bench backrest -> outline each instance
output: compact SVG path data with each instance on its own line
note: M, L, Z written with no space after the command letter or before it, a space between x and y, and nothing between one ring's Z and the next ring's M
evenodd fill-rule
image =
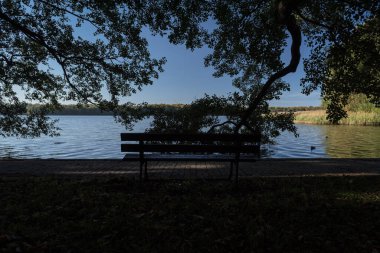
M134 142L136 143L125 143L121 144L121 151L124 152L192 152L219 153L250 153L259 154L260 150L260 142L261 138L259 134L254 134L250 135L242 134L237 135L233 134L172 134L150 133L121 133L121 141Z

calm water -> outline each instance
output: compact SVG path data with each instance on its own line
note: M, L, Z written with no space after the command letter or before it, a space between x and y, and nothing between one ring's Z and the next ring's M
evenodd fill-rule
M33 139L7 138L0 138L0 158L47 158L68 159L83 158L98 159L113 158L120 159L124 156L120 151L120 133L125 132L125 128L119 124L115 123L112 116L60 116L59 126L61 129L61 136L57 137L44 137ZM278 144L274 145L263 145L263 157L282 158L380 158L380 127L342 126L331 126L297 125L299 133L299 138L295 138L291 133L284 133L276 140ZM144 131L149 122L146 121L139 124L134 128L136 132ZM312 145L315 149L311 150Z

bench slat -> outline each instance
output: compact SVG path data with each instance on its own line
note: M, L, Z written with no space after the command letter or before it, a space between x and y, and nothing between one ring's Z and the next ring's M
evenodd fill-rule
M258 134L247 135L247 134L240 135L228 134L208 134L204 133L196 134L172 134L150 133L121 133L121 141L233 141L252 142L260 142L260 135Z
M169 144L146 144L142 145L136 144L121 144L121 151L124 152L200 152L223 153L234 153L238 152L243 153L259 153L259 146L255 145L244 145L240 146L228 145L191 145L177 144L173 145Z
M235 155L214 155L216 154L210 155L182 155L178 154L173 156L174 155L149 154L145 154L144 159L151 161L213 161L217 162L224 161L235 161L236 158ZM239 161L253 162L258 160L256 159L258 159L257 155L242 155L244 156L240 156ZM140 158L138 154L128 154L128 153L124 156L123 160L128 161L140 161Z

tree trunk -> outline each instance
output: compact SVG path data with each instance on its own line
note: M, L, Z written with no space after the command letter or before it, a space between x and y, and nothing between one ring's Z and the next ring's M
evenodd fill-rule
M258 106L262 101L269 91L273 83L280 78L281 78L292 72L296 71L299 64L301 55L300 53L300 49L302 38L300 27L299 27L293 14L294 10L295 10L294 6L290 4L288 5L284 4L281 0L278 5L277 11L278 19L281 25L285 25L290 34L292 39L291 52L291 58L290 62L286 67L275 73L271 76L264 85L258 95L254 98L245 112L239 123L235 127L235 133L238 133L242 126L248 126L248 119L256 110Z

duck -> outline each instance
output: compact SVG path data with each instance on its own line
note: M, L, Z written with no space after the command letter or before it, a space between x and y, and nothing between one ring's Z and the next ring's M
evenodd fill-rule
M310 149L311 151L316 149L316 147L315 146L311 146Z

